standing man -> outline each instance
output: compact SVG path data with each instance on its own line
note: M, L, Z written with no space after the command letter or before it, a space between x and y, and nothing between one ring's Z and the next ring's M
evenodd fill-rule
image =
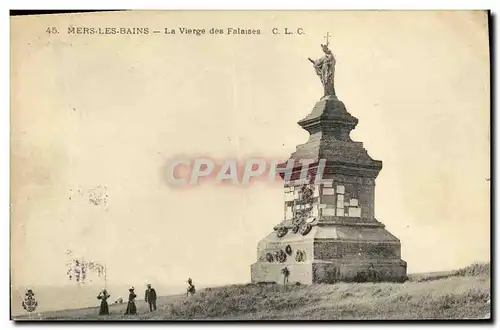
M157 296L154 288L151 287L151 284L147 284L147 289L145 293L145 301L150 304L149 305L150 312L154 311L152 310L156 311L157 307L156 306L156 302Z

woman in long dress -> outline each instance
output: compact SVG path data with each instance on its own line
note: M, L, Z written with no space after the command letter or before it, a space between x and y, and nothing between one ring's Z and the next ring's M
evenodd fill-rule
M99 315L109 315L109 310L107 300L110 296L107 292L105 288L97 297L97 299L101 300L100 308L99 311Z
M129 289L129 297L127 307L125 314L126 315L134 315L137 313L137 309L135 303L136 294L134 292L134 288L130 288L132 289Z

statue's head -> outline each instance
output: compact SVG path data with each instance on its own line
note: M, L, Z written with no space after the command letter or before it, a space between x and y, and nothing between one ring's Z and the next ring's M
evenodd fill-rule
M331 52L327 45L323 44L321 44L322 50L323 50L325 54L330 54Z

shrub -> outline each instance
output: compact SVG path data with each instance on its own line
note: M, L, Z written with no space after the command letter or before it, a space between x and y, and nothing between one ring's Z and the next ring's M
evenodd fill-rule
M489 262L487 263L475 263L468 266L464 268L462 268L457 271L456 271L455 275L460 276L490 276L490 269L491 267Z

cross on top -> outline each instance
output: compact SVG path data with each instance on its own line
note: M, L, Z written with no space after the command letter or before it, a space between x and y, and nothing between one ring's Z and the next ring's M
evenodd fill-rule
M329 44L329 40L330 36L328 32L327 33L325 37L326 41L326 46L330 45Z

